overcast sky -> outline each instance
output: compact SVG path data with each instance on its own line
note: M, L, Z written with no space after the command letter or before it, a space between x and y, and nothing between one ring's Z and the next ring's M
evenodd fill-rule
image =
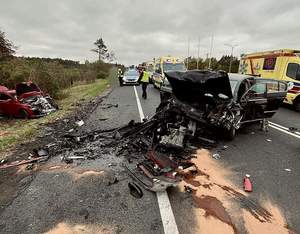
M200 37L200 56L204 58L209 51L211 37L214 33L214 43L212 56L217 57L221 55L230 53L230 48L223 45L227 43L240 45L233 51L238 57L241 53L283 48L300 48L300 0L254 0L250 1L236 0L140 0L48 0L0 0L0 29L6 33L7 37L19 47L16 55L51 57L59 57L81 61L89 60L93 61L97 59L97 55L92 53L93 43L97 38L102 37L110 49L114 50L117 57L117 61L128 65L150 60L154 57L169 54L183 57L187 56L188 46L188 38L190 38L190 54L196 56L198 40Z

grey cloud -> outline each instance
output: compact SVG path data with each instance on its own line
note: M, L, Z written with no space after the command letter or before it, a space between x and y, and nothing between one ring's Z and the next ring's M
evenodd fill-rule
M267 0L242 1L238 0L212 0L208 1L202 0L166 0L162 1L156 0L112 0L108 1L100 0L63 0L59 1L43 0L30 0L26 1L10 0L0 0L2 8L0 10L0 27L15 44L20 46L17 54L29 56L60 57L83 61L87 59L96 60L97 56L90 51L97 37L102 36L109 47L115 51L119 62L127 64L135 64L163 54L173 54L183 57L187 55L187 42L190 37L190 55L196 55L197 51L198 38L200 38L200 53L203 58L208 52L212 33L214 33L214 44L213 55L218 57L224 54L228 54L231 50L223 44L228 43L240 44L235 50L235 54L269 49L284 48L299 48L300 26L298 19L300 12L300 2L296 0L277 1Z

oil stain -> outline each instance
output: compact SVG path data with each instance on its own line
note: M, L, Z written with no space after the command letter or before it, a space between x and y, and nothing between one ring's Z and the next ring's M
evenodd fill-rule
M207 196L203 196L199 197L195 195L193 195L194 205L195 207L200 208L205 210L205 216L207 217L212 216L225 223L231 226L233 230L236 234L238 233L237 229L232 222L232 221L228 213L224 207L221 201L216 198L217 197Z

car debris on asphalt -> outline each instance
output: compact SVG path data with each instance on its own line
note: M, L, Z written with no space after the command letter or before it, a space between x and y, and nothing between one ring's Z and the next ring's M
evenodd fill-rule
M85 124L83 120L78 120L80 121L75 122L77 126L81 127L82 126Z
M253 189L251 180L250 179L250 175L248 174L246 174L243 180L243 183L244 191L248 192L252 192Z
M143 192L141 188L134 182L129 182L128 185L129 191L130 189L130 194L136 198L140 199L141 198L143 197Z
M213 158L217 160L221 158L220 154L218 153L214 153L212 156Z
M47 160L48 160L48 156L40 156L42 157L38 157L25 160L16 161L8 163L7 163L0 165L0 169L4 169L18 166L31 163L36 162L43 162Z

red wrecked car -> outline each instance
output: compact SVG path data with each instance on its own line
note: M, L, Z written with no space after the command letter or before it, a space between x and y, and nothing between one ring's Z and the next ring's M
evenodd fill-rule
M43 93L39 87L35 84L31 82L24 82L22 83L18 83L15 90L10 90L4 86L0 86L0 115L3 115L11 117L28 118L34 118L44 116L52 112L57 111L58 107L52 98L47 94Z

